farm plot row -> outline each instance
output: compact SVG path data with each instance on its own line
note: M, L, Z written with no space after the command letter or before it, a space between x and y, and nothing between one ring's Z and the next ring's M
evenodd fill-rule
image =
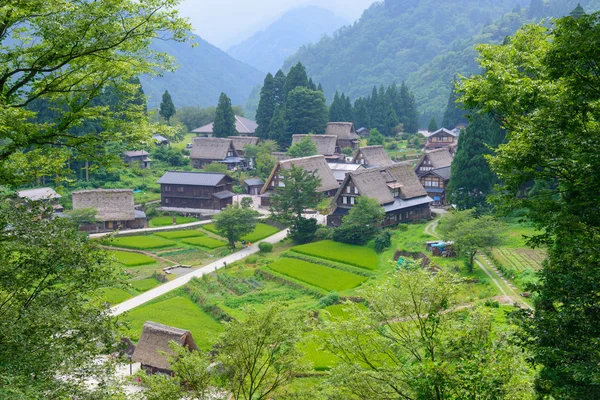
M198 246L210 249L214 249L228 245L225 241L220 240L205 236L202 232L190 230L190 231L161 232L146 236L128 236L118 237L108 241L103 242L105 245L130 249L141 250L152 250L165 249L177 247L185 247L184 245Z
M529 270L536 271L540 269L542 263L545 258L545 254L544 250L511 248L500 247L493 250L494 257L503 265L518 272Z

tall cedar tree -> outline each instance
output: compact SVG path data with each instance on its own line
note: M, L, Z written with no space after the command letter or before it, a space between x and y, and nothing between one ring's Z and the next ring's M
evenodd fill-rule
M534 312L522 311L523 342L531 352L539 371L536 388L540 398L575 399L600 399L600 353L597 348L600 335L600 301L598 295L600 284L600 211L596 194L600 189L598 149L600 145L598 109L600 83L597 59L600 52L600 13L556 20L553 31L539 25L526 25L503 45L478 47L483 73L461 81L462 100L467 107L492 113L508 131L507 142L498 148L491 160L492 166L502 183L502 190L495 201L506 210L527 210L529 217L542 233L529 241L533 244L544 244L548 250L548 257L538 275L540 280L532 289L536 294ZM547 189L522 195L522 189L533 181L546 183Z
M279 148L284 149L288 147L291 143L291 136L286 133L285 111L284 106L277 105L275 109L273 117L270 123L269 139L275 141L278 145Z
M342 111L342 106L340 98L338 91L336 91L333 100L329 109L329 122L343 122Z
M367 109L366 102L363 98L360 98L355 101L353 109L354 118L353 119L356 127L360 128L364 127L369 129L371 127L369 114Z
M327 107L325 98L323 92L311 90L305 87L296 87L287 96L285 108L285 121L286 131L289 137L285 140L291 142L291 136L294 134L322 133L326 131L329 111Z
M213 125L213 136L219 138L225 138L237 135L235 124L236 121L234 112L229 97L225 93L221 93L215 113L215 119Z
M434 132L438 130L438 127L437 122L435 117L432 117L428 125L428 132Z
M256 132L256 136L263 140L268 139L270 121L272 120L275 107L275 81L272 74L268 73L265 78L260 93L260 98L255 118L258 125Z
M442 126L451 129L462 123L467 123L468 119L466 117L466 111L462 108L462 104L458 100L459 94L454 90L452 90L449 96L448 102L443 117L442 122ZM454 87L454 83L452 86Z
M165 91L162 96L162 100L160 104L159 111L160 116L162 116L167 122L169 124L172 117L176 114L176 110L171 97L168 91Z
M291 68L286 78L285 84L283 88L283 97L286 102L287 100L287 96L294 88L299 87L308 87L308 79L306 71L304 66L299 62Z
M478 114L473 117L470 125L459 135L457 151L452 164L450 181L447 191L450 202L456 205L461 210L485 206L487 196L491 193L497 181L497 177L492 171L485 157L493 152L489 150L497 147L504 139L505 133L491 116Z
M341 106L343 120L340 122L354 122L354 116L352 104L349 97L342 94L341 98L342 108Z

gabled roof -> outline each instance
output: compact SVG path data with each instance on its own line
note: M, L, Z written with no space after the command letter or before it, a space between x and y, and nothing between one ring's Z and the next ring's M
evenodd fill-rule
M228 151L231 149L235 150L232 143L232 139L220 138L194 137L193 140L193 145L190 154L191 159L221 160L224 160L227 156Z
M443 134L450 135L455 137L459 136L460 131L459 129L458 133L451 131L445 128L442 128L430 133L428 137L431 137L436 135Z
M304 137L309 137L316 147L319 154L326 156L330 156L335 154L337 145L338 137L334 135L316 135L296 134L292 136L292 145L293 145L301 141Z
M143 150L138 150L134 151L127 151L122 154L126 156L129 157L138 157L147 156L149 153Z
M357 164L329 163L329 166L333 173L337 181L343 181L348 173L356 171L364 168L364 166L360 164Z
M159 184L171 184L180 185L203 186L216 186L224 180L232 181L232 178L223 173L199 172L175 171L168 171L156 182Z
M185 346L190 350L198 350L197 346L194 341L190 331L176 328L149 321L144 324L142 332L132 358L134 362L139 362L143 364L165 370L169 370L169 364L167 356L161 353L172 354L169 344L172 340L181 346Z
M334 135L338 137L338 139L349 140L358 140L359 136L355 133L354 124L351 122L329 122L325 134L328 135Z
M72 205L74 210L86 208L92 208L97 210L96 219L99 221L130 221L135 219L134 198L132 189L96 189L94 190L87 190L77 191L72 193Z
M408 200L427 195L412 167L409 163L399 163L390 166L377 168L372 168L349 173L344 182L336 194L335 203L350 179L358 189L360 195L376 199L380 205L393 203L395 200L390 190L390 186L400 188L401 200Z
M354 163L357 159L360 153L368 166L383 167L388 166L394 164L385 150L384 146L378 145L376 146L371 146L361 147L355 155L352 161Z
M43 188L23 190L17 192L18 197L25 199L32 200L30 201L47 200L61 198L62 196L52 189L52 188L47 187Z
M433 169L443 168L448 167L452 164L453 156L449 148L446 147L426 152L417 163L414 169L418 169L418 168L426 158L430 161Z
M274 167L270 175L262 189L261 194L266 192L277 171L281 168L286 169L290 169L292 165L302 168L311 173L313 173L321 179L321 184L318 190L319 192L323 192L339 188L338 182L332 172L324 156L322 155L315 155L317 156L312 156L279 161Z
M257 145L259 141L259 137L245 136L229 136L228 139L231 139L236 150L241 151L243 151L245 146L249 145L253 145L253 146Z
M257 178L249 178L251 179L246 179L244 182L248 185L252 186L259 185L264 185L264 180Z
M450 179L451 171L451 167L449 166L447 167L439 168L428 171L421 174L420 177L422 177L431 174L435 175L442 179L446 181Z
M155 141L160 142L167 142L170 140L165 137L159 134L153 134L152 137Z
M258 126L256 122L240 116L235 115L235 127L237 132L242 135L250 135L254 134ZM197 133L212 134L213 130L213 123L211 123L192 130L193 133Z

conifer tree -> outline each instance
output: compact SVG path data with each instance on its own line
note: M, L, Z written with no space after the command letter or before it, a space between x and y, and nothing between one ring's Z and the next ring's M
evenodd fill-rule
M340 98L338 91L336 91L333 100L329 109L329 122L339 122L343 121L342 118L342 106Z
M159 114L166 120L169 125L170 123L170 119L176 114L176 110L171 97L168 91L165 91L163 94L159 109Z
M352 105L350 99L350 97L345 95L346 94L342 94L341 100L342 108L341 106L342 114L342 122L354 122L354 115Z
M215 119L213 125L213 137L224 138L237 135L235 124L236 118L229 97L224 93L220 93L219 101L215 113Z
M319 91L324 92L323 88L321 84L322 83L319 83L317 89Z
M292 134L322 133L326 131L329 113L323 93L319 91L314 91L304 87L297 87L288 94L285 109L285 125L289 138L285 140L289 144Z
M273 116L276 104L275 93L275 80L272 74L268 73L264 80L263 86L260 93L260 98L256 114L256 120L258 127L256 130L256 135L263 140L268 139L269 128L269 124Z
M371 125L368 110L366 104L366 99L360 98L355 101L353 110L354 116L354 122L357 128L365 127L366 128L370 128Z
M411 133L417 133L419 126L419 113L417 109L416 102L413 94L409 90L406 84L402 82L399 95L400 99L403 109L403 116L400 121L404 126L404 131Z
M576 7L571 12L569 15L574 18L576 19L586 15L585 11L579 2Z
M312 79L312 78L313 77L309 78L308 82L307 87L312 90L317 90L317 88Z
M284 88L287 78L280 68L274 77L273 96L275 105L280 105L281 107L284 103Z
M384 119L382 125L383 129L384 127L383 134L386 136L390 136L394 134L394 128L398 127L399 121L390 98L386 96L385 97L387 100L385 104Z
M277 105L273 114L273 118L270 122L269 139L276 142L280 148L285 149L290 145L291 141L291 136L286 134L285 117L285 113L284 106L280 105Z
M432 117L432 118L429 123L428 128L428 132L434 132L438 130L438 127L437 122L435 117Z
M458 96L455 90L452 90L449 97L446 109L443 116L442 125L443 126L450 129L456 127L460 123L464 123L468 122L465 116L465 112L457 102Z
M305 68L299 61L296 65L291 68L287 76L285 84L283 88L283 95L284 99L286 101L288 93L298 86L304 87L308 87L308 79Z

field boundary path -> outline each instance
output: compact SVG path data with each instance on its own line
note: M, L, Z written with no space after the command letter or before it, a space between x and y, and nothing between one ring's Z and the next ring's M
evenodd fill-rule
M511 299L515 303L522 304L529 309L533 309L531 305L529 304L517 294L516 289L498 270L489 260L485 255L481 254L475 257L475 262L480 268L493 282L504 296ZM439 222L439 217L425 226L425 233L430 235L438 239L441 239L435 230ZM484 264L479 260L483 258Z
M147 291L137 296L127 300L111 308L112 315L118 315L135 308L163 295L169 292L185 285L193 278L197 278L224 267L225 263L229 264L243 259L258 252L259 251L258 244L261 242L276 243L287 237L288 231L287 229L275 234L263 240L230 255L215 261L190 273L163 284L153 289Z
M195 227L212 223L212 219L210 220L206 220L188 223L184 224L170 225L159 227L151 228L133 229L114 231L106 232L91 234L88 236L91 238L97 238L115 234L114 235L116 236L137 233L145 233L152 232L165 231L179 229L183 229L191 227Z

